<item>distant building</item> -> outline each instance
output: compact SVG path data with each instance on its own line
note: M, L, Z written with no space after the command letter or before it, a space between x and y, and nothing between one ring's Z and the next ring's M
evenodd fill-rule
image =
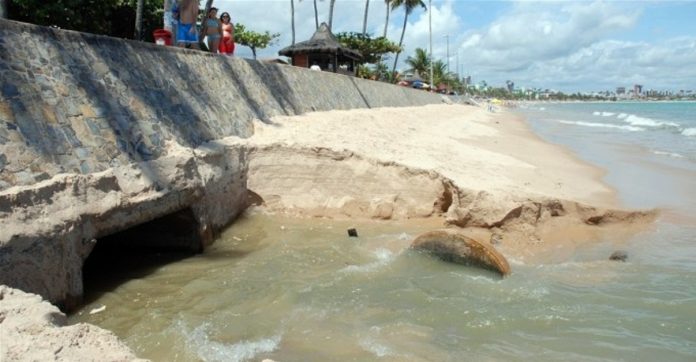
M506 85L508 92L512 93L514 90L514 82L509 80L507 80L506 83Z
M463 78L462 77L462 82L465 87L467 87L472 84L471 77L472 76L467 76Z
M636 84L634 87L633 92L635 96L638 96L642 94L642 90L643 86L641 85Z
M626 93L626 91L625 87L617 87L616 90L616 94L618 95L622 95Z

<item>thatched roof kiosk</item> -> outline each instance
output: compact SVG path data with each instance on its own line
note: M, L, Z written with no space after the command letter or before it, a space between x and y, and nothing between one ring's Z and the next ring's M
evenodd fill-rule
M332 33L326 23L322 23L310 40L300 42L280 50L278 54L292 58L292 65L302 67L308 68L315 64L325 71L330 71L354 76L356 71L356 61L360 60L362 56L358 51L342 46Z

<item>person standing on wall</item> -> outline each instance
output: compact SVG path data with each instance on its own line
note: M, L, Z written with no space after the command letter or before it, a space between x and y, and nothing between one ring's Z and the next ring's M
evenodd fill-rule
M234 34L234 26L231 20L229 13L223 12L220 18L222 25L222 39L220 43L219 52L226 55L231 56L233 55L235 49Z
M177 33L177 45L181 47L191 47L198 50L198 36L196 26L198 15L198 0L180 0L179 3Z
M213 53L217 53L219 48L223 30L221 21L217 17L217 13L218 9L214 7L211 7L208 12L207 16L203 23L203 29L202 33L206 35L207 39L207 43L209 51Z

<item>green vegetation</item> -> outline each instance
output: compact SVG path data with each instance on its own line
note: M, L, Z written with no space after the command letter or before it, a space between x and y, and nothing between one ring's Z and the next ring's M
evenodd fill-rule
M421 7L427 10L425 3L421 0L391 0L391 7L392 11L397 8L403 7L405 12L404 19L403 27L400 39L398 46L402 49L403 41L408 21L409 16L417 7ZM400 53L400 51L396 53L393 69L392 68L392 73L395 73L398 60Z
M401 48L394 43L383 37L372 38L368 35L364 35L360 33L350 32L344 32L336 35L339 42L346 47L359 51L362 55L361 63L366 63L375 64L380 62L384 54L401 51Z
M257 49L263 49L274 43L274 41L281 35L277 33L272 34L267 31L260 33L248 29L242 24L238 22L235 26L235 42L241 45L249 47L252 51L255 60L257 57Z
M425 49L421 48L416 48L414 56L409 56L406 60L406 64L411 68L406 71L416 73L422 76L429 76L430 66L430 58Z
M137 0L8 0L8 19L48 26L55 26L61 28L130 39L134 38ZM143 35L145 40L153 42L152 31L162 27L163 9L163 0L148 0L143 3Z

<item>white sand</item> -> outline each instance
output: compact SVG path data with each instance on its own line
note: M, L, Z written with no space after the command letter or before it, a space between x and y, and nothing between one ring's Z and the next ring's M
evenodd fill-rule
M522 120L508 113L490 113L479 107L444 104L420 107L371 109L314 113L300 116L272 118L273 124L255 123L255 136L245 142L260 145L281 144L304 147L323 147L335 150L346 150L385 162L395 162L410 167L436 171L453 180L459 187L472 190L482 190L500 197L509 195L537 197L542 196L582 202L598 206L616 206L615 192L600 180L602 171L579 160L561 147L544 142L534 135Z

